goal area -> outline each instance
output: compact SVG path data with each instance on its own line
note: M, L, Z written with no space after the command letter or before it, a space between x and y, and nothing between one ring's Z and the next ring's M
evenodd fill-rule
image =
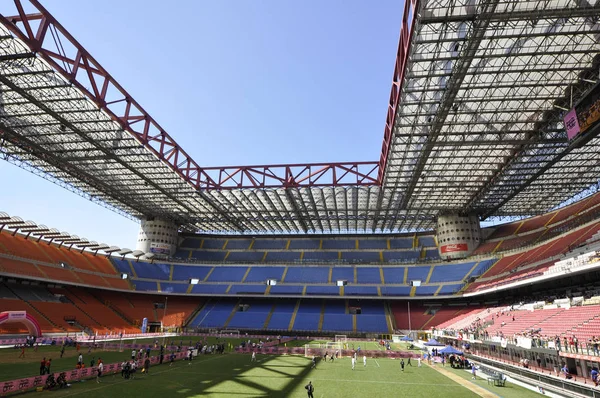
M238 338L240 337L240 333L239 330L228 329L224 329L219 331L218 332L219 337L233 337Z
M347 335L335 335L335 337L334 341L337 343L347 344Z
M313 343L305 344L305 356L310 357L314 356L319 357L325 355L326 352L328 355L332 355L337 351L341 352L344 348L343 343L339 342L328 342L326 343Z

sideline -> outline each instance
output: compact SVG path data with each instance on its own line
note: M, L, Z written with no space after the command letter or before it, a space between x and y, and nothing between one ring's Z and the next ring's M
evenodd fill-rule
M436 366L432 366L426 365L433 369L450 379L467 389L484 398L497 398L500 396L493 393L486 389L468 381L457 375L451 372L446 370L442 367Z
M131 382L131 380L119 380L119 381L111 383L107 381L103 383L102 381L98 387L90 389L85 389L78 391L69 392L61 397L66 397L75 396L88 393L92 391L95 391L125 383ZM171 366L167 369L160 371L156 371L151 374L152 376L169 372L178 369L185 368L180 364L179 366L171 367ZM203 360L197 360L196 363L207 362L224 357L220 355L212 358L207 359ZM107 375L103 377L100 379L102 380L106 378L108 381L109 375ZM149 376L144 376L144 378L137 378L140 380L144 379ZM95 378L84 380L85 381L95 380ZM118 375L118 373L111 375L114 377ZM54 390L50 392L62 391L60 390ZM166 366L166 362L162 364Z

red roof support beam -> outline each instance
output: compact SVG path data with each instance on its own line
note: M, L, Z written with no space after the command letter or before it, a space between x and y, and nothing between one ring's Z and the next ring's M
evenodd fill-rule
M8 17L0 14L0 22L28 46L31 51L41 57L58 73L71 83L138 141L142 145L186 181L199 190L243 189L250 188L328 187L335 186L371 186L380 184L381 179L376 176L383 174L379 168L382 162L357 162L295 165L281 165L205 168L200 167L175 141L62 25L36 0L14 0L19 15ZM37 12L28 15L23 6L28 2Z
M213 178L211 178L221 190L252 188L260 189L267 188L331 187L344 186L373 186L378 184L377 175L379 162L351 162L344 163L305 164L219 167L210 167L202 169ZM206 189L211 188L203 184Z
M416 14L419 4L419 0L404 0L405 4L397 55L394 70L392 87L387 112L382 149L379 163L378 182L383 185L384 175L391 146L393 142L393 135L396 112L400 101L400 97L406 71L406 67L411 47L412 35L416 19Z

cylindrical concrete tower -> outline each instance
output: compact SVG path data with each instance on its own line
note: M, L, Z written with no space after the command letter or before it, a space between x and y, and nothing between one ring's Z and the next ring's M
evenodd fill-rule
M470 215L466 216L460 215L444 215L438 217L437 224L437 237L439 249L439 253L442 259L451 259L464 258L471 254L480 244L481 234L479 219L476 215Z
M173 222L156 219L149 219L147 220L142 220L138 236L136 249L148 253L152 253L160 257L172 256L176 251L178 240L178 228Z

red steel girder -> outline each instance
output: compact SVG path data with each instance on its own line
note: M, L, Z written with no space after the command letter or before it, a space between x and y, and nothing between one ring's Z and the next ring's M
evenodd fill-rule
M419 0L404 0L404 11L397 54L394 70L392 87L387 111L383 142L379 165L378 179L379 183L383 183L387 162L393 139L393 133L396 113L400 101L400 97L404 80L408 58L411 49L412 35L417 17L416 13L419 5Z
M105 112L126 131L186 181L199 190L216 190L229 189L352 186L368 186L379 185L382 180L376 176L381 175L380 162L362 162L254 166L201 168L176 142L143 108L61 24L36 0L14 0L19 15L7 17L0 13L0 22L28 46L30 50L46 61L56 72L60 74ZM34 13L25 13L23 5L25 1L38 11Z
M221 189L261 188L324 187L351 186L370 186L377 185L378 162L356 162L352 163L276 165L204 168L205 172L212 176Z

